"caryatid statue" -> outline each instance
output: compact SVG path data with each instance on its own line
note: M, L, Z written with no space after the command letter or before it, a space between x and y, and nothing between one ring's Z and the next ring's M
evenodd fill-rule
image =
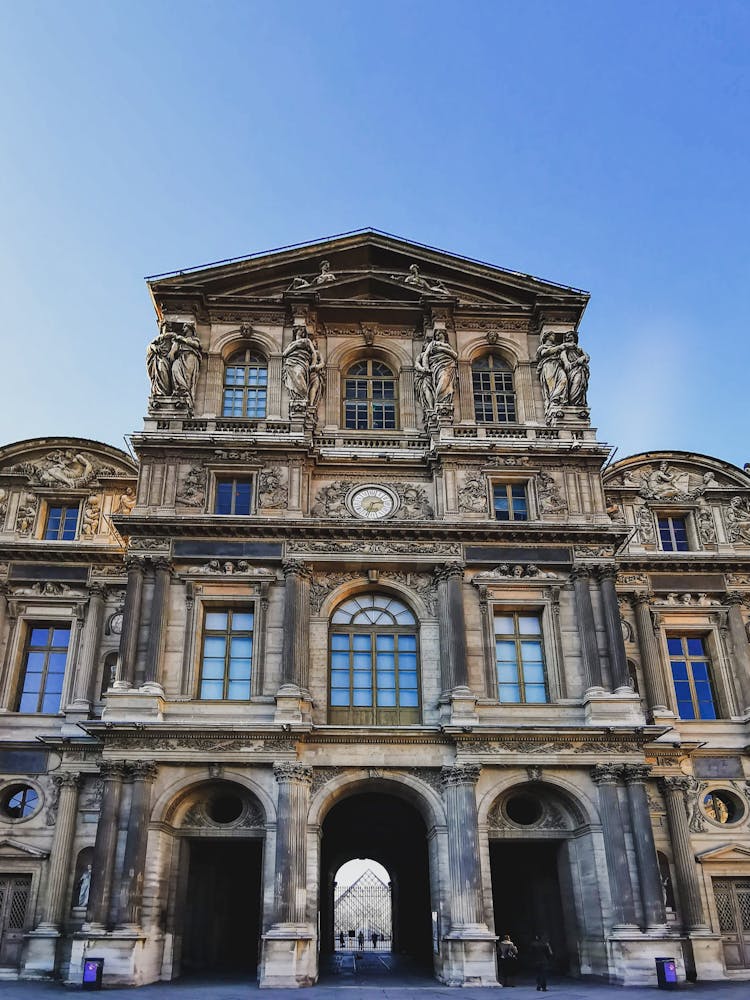
M176 397L192 408L202 356L202 349L193 325L189 323L172 323L166 320L161 323L159 335L149 344L146 354L146 366L151 383L152 397Z
M282 375L290 397L290 409L294 411L316 410L323 391L325 378L324 363L316 342L309 334L305 326L300 325L294 328L292 341L284 350L282 356Z
M415 389L425 414L436 412L443 415L451 415L457 375L457 353L448 342L444 331L436 330L432 338L428 340L415 363Z
M546 416L550 418L562 415L563 406L586 406L589 377L589 355L578 346L578 334L574 331L568 331L563 335L562 342L558 343L556 334L552 331L546 331L543 335L536 355L537 369L541 384Z

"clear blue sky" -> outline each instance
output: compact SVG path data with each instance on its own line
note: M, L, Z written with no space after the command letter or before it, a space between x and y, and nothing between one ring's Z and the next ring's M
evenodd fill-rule
M142 354L156 327L142 276L369 226L593 292L582 326L582 342L593 358L590 400L601 437L627 453L666 446L704 452L741 464L750 459L747 426L748 235L750 4L733 0L454 2L336 0L47 2L7 3L0 35L0 166L3 398L0 441L64 432L122 444L122 433L139 430L148 392Z

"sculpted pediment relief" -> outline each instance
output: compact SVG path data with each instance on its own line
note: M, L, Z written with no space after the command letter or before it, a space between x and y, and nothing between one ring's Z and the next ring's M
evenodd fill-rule
M700 852L696 855L696 859L702 864L709 863L735 863L739 862L746 863L750 862L750 848L748 848L736 843L726 844L719 847Z
M424 300L522 307L529 310L543 302L545 307L581 312L588 298L587 293L513 271L508 271L373 231L363 231L305 247L257 256L253 258L166 276L152 281L151 286L157 303L178 297L186 302L192 297L204 304L215 305L247 299L290 301L313 294L320 301L335 300L391 301L418 306Z
M89 443L71 439L47 440L47 447L34 447L33 443L25 442L26 447L22 449L17 445L10 445L0 456L0 474L5 473L24 476L28 485L51 488L57 490L80 489L99 484L102 479L117 478L135 478L137 471L125 454L103 445L101 449L91 447Z
M741 488L750 489L750 477L738 468L712 459L701 460L700 456L688 456L682 453L653 453L647 456L636 456L619 461L609 468L603 475L605 487L613 489L635 490L637 496L646 501L669 502L693 502L703 498L709 498L712 491Z

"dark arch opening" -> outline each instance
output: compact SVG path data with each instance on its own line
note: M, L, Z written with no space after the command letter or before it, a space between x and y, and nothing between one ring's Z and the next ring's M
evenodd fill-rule
M415 807L394 795L378 792L362 792L344 799L332 807L324 820L322 830L321 879L321 951L325 956L334 953L334 879L341 865L354 858L371 858L386 868L391 877L392 933L391 950L395 956L403 956L425 967L430 965L432 952L432 928L430 903L427 831L424 821Z

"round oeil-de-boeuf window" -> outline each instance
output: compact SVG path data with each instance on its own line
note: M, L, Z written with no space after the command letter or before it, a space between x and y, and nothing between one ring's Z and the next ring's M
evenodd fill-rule
M703 810L709 819L723 825L729 825L739 822L745 814L745 808L738 796L724 789L709 791L704 797L702 803Z
M0 817L13 820L27 819L38 811L40 804L39 793L29 785L23 784L14 784L3 791L0 797Z

